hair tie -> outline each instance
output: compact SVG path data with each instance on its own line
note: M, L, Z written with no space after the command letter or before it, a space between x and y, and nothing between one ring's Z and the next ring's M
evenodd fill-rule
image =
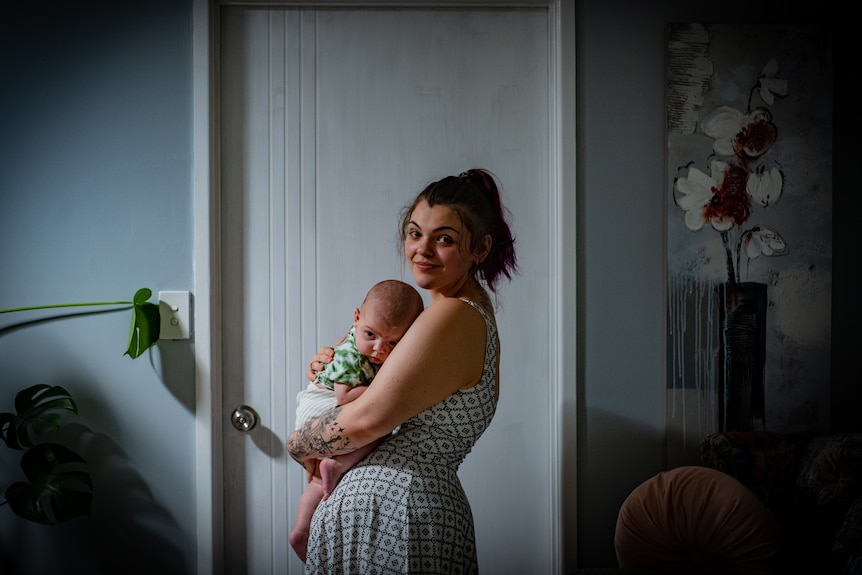
M472 184L480 189L486 190L491 189L487 180L487 177L483 170L475 169L470 169L459 174L458 178L463 182Z

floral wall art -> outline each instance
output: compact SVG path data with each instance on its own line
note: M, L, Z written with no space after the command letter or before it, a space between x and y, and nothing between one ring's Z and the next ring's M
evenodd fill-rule
M670 24L667 39L667 140L668 446L670 451L690 449L707 433L718 430L825 431L829 426L831 323L832 203L832 54L829 33L815 26Z

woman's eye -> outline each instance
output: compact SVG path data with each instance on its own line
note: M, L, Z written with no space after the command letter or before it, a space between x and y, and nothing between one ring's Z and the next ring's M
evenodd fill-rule
M408 234L410 237L415 239L420 237L420 233L418 231L414 230L410 230L408 233Z
M444 244L449 244L453 243L453 239L447 236L442 236L438 238L438 242Z

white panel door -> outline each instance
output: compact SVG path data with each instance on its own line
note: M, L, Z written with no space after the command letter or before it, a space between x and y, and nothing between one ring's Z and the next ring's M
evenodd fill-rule
M301 573L301 565L288 546L287 537L304 480L301 468L288 457L283 444L292 428L296 393L306 384L304 373L308 358L321 345L335 343L350 325L353 311L371 284L386 277L413 282L401 261L396 237L398 213L429 181L473 167L486 167L500 178L504 202L510 207L522 275L502 287L498 315L502 351L500 404L494 422L459 471L473 509L482 573L552 573L558 570L559 505L559 427L560 343L552 340L563 317L554 266L560 251L556 209L555 83L553 10L546 7L436 9L425 4L408 9L314 8L229 6L219 8L219 148L223 384L224 556L213 561L228 574ZM240 404L254 407L261 420L250 432L242 433L230 425L231 411Z

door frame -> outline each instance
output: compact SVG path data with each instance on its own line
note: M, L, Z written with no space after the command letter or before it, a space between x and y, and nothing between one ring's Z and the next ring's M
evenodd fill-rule
M261 5L261 0L193 0L193 147L192 154L194 317L196 408L195 420L197 524L197 574L216 575L223 573L223 566L215 561L215 551L224 547L222 433L224 428L221 366L220 217L218 94L218 15L220 5ZM553 41L553 75L550 108L552 116L551 156L553 164L550 233L557 250L550 255L552 275L548 280L552 292L549 338L552 344L550 425L557 440L550 448L557 456L548 485L552 504L553 562L557 575L577 567L576 396L578 367L577 358L577 303L576 148L575 3L570 0L474 0L458 3L459 7L537 7L547 9ZM391 8L452 6L452 2L427 0L267 0L264 4L309 7L342 6Z

